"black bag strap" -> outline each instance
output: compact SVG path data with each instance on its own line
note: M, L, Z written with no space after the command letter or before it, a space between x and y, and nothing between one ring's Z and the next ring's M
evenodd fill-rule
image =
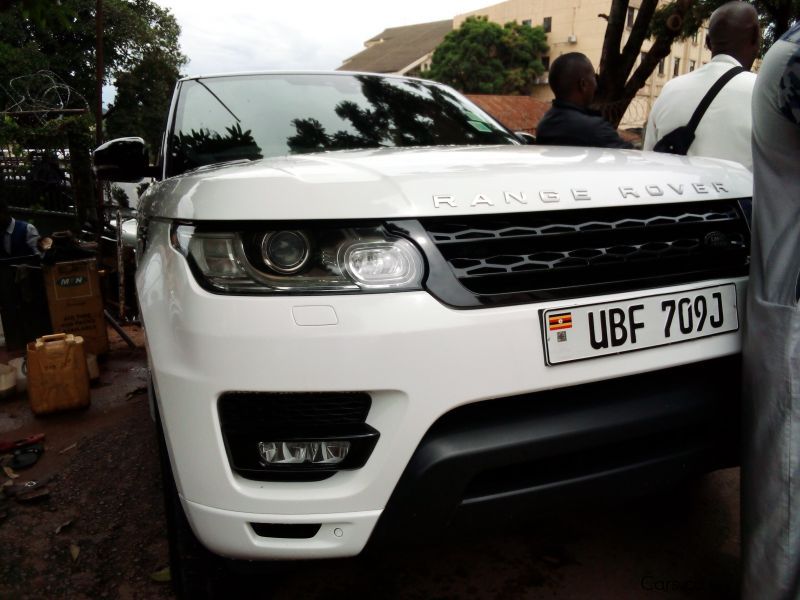
M732 79L739 74L746 70L740 66L736 66L724 73L714 84L708 91L694 112L687 126L689 131L694 134L696 129L709 106L724 86Z

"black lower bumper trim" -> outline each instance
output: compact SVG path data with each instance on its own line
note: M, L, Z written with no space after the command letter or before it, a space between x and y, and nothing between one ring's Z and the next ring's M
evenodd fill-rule
M286 524L264 523L250 523L251 527L256 534L261 537L284 539L311 539L318 533L321 528L321 524Z
M505 516L516 510L531 516L561 508L567 502L595 501L645 493L697 474L737 464L740 394L740 358L736 356L629 377L516 397L491 400L455 409L438 420L426 434L408 465L380 519L371 543L397 538L424 539L458 517L489 518L501 512Z

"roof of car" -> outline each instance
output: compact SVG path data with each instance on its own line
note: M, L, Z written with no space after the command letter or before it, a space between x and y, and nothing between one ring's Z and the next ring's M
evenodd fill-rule
M368 76L386 78L413 79L421 80L420 79L396 74L352 71L316 70L266 70L262 71L250 71L198 74L183 77L178 81L183 81L212 78L243 76L272 75L314 75L337 76Z

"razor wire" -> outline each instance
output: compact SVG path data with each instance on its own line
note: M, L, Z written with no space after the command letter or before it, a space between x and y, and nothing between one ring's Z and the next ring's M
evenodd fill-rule
M62 80L54 72L47 70L41 70L37 72L12 78L5 87L0 82L0 90L6 99L2 114L21 114L32 115L42 123L48 119L50 113L76 112L89 111L89 105L84 96Z
M628 103L620 123L625 123L628 127L635 125L638 127L643 127L649 115L651 104L649 97L638 95ZM625 100L611 102L599 103L592 106L603 113L615 111L625 105Z

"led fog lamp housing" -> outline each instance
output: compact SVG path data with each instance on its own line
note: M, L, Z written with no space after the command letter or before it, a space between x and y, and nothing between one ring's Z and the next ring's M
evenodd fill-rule
M264 235L260 244L262 259L265 265L274 272L286 275L295 273L301 270L309 260L310 252L310 245L308 237L301 231L286 230L269 232Z
M303 435L287 432L268 431L230 432L225 436L231 465L236 473L248 479L275 481L313 481L327 478L339 471L359 469L365 465L381 434L366 423L333 430L326 428L309 430Z
M258 450L263 464L299 464L306 463L336 465L342 462L347 456L350 450L351 442L347 440L328 440L330 441L288 442L258 442Z

